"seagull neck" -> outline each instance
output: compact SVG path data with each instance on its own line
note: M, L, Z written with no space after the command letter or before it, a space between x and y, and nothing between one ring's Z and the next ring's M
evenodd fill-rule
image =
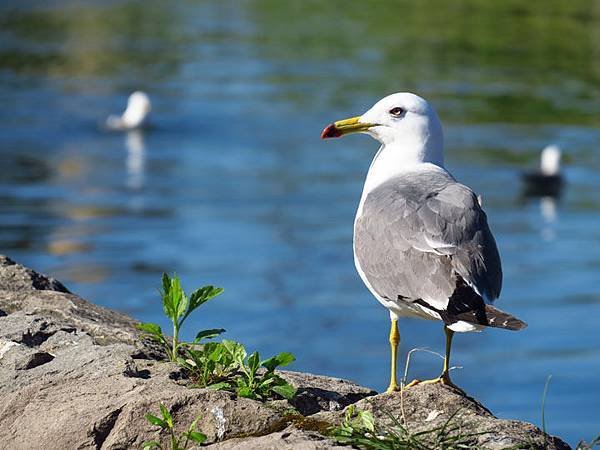
M398 148L395 145L385 144L380 147L371 164L365 182L363 192L363 197L371 191L388 180L404 173L437 168L445 171L441 152L432 152L423 146L415 151L409 151L405 148Z

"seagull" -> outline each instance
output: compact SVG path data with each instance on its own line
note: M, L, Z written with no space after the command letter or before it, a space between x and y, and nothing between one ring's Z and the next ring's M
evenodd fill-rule
M126 110L124 112L121 116L111 115L106 120L106 128L113 130L124 131L137 129L142 127L147 116L151 110L151 105L150 100L147 94L141 91L135 91L129 96Z
M527 172L523 174L523 180L525 184L525 188L524 195L536 197L542 196L559 197L564 181L560 169L561 150L559 146L555 145L549 145L542 150L540 158L540 168L536 171Z
M454 332L478 331L486 327L519 330L527 326L524 322L489 304L500 295L502 279L501 263L496 244L477 196L470 188L458 182L444 167L442 126L434 109L426 100L412 93L396 93L383 98L361 116L335 122L325 128L320 136L324 139L338 137L352 133L365 133L379 141L381 145L369 168L354 223L354 260L358 273L374 297L389 310L391 322L389 340L391 348L391 371L388 392L399 390L396 375L397 353L400 336L397 323L399 316L443 321L446 337L446 350L442 374L435 379L410 383L407 387L420 383L438 383L454 386L449 375L450 352Z

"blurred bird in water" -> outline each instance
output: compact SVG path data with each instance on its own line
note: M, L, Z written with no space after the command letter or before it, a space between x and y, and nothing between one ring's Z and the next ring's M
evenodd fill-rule
M151 105L150 100L147 94L141 91L136 91L131 94L128 99L127 108L121 116L111 115L106 120L106 128L113 130L131 130L141 128L145 123L146 118L151 110Z
M354 224L354 257L357 270L368 289L390 312L391 377L388 392L399 389L396 376L397 350L400 339L397 324L398 317L403 316L443 321L446 338L446 357L440 377L421 383L439 383L450 385L449 364L453 332L478 331L488 326L518 331L527 325L521 320L490 305L500 294L502 279L501 264L495 241L488 226L486 216L477 197L470 188L457 182L444 167L442 126L434 109L421 97L408 93L397 93L382 99L363 115L333 123L323 130L321 138L330 138L358 132L369 134L382 143L369 168Z
M523 195L533 197L556 197L560 196L564 183L564 179L560 169L561 149L556 145L549 145L542 150L540 158L540 166L539 170L522 173L524 185Z

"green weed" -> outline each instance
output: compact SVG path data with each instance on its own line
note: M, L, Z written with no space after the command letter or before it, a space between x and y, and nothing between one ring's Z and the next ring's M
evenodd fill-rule
M240 343L229 340L218 342L204 342L204 340L217 337L226 330L212 329L200 331L192 342L181 342L178 336L183 323L191 313L203 304L222 293L224 289L211 286L205 286L196 290L188 297L185 293L177 276L170 277L163 273L161 296L164 313L173 323L173 338L165 336L158 324L148 323L139 324L138 328L144 332L144 336L158 343L164 348L169 360L176 363L184 369L195 387L203 387L234 392L239 396L264 401L275 396L290 400L295 396L296 390L274 371L279 367L285 366L296 360L292 354L284 352L262 361L259 354L255 352L248 356L245 347Z
M600 446L600 435L590 441L589 443L584 441L580 441L577 445L575 449L576 450L590 450L597 446Z
M457 411L453 414L442 424L427 430L416 432L409 431L395 416L388 415L392 422L390 426L381 426L376 423L371 413L367 411L356 411L354 407L349 407L341 425L332 430L332 436L340 443L354 446L361 449L376 450L453 450L474 448L474 438L485 432L475 433L463 431L463 424L456 419Z
M164 335L159 325L152 323L144 323L138 324L138 328L144 332L145 336L157 342L164 348L170 361L176 362L179 354L180 347L186 344L179 340L179 333L183 323L191 313L203 304L219 295L223 292L223 288L216 287L209 285L197 289L188 297L182 288L179 278L175 275L171 278L166 272L162 277L162 290L160 291L164 313L171 321L173 325L173 335L171 339ZM203 339L207 339L215 337L225 331L224 329L211 329L198 332L193 343L198 343Z
M168 409L161 403L160 406L160 412L162 417L160 418L151 414L146 414L145 417L151 424L158 426L169 433L170 439L170 450L187 450L188 444L192 442L197 444L201 444L206 441L207 436L196 430L196 425L199 419L194 420L186 432L177 434L174 428L173 419ZM143 443L143 450L160 449L167 450L157 441L148 441Z
M195 348L187 348L186 357L179 360L180 365L187 369L190 377L197 386L236 392L238 396L264 401L276 394L291 401L296 392L292 386L274 372L276 368L285 366L294 361L295 357L289 353L281 353L261 362L259 353L255 352L248 356L244 346L238 342L226 340L219 343L213 342L204 344Z

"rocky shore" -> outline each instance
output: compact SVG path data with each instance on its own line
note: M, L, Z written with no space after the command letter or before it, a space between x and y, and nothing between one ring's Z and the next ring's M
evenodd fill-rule
M347 406L370 411L378 422L390 421L388 413L403 415L408 429L415 432L442 424L455 412L465 429L478 434L473 436L472 448L502 449L513 448L570 449L562 440L547 435L534 425L517 421L498 419L480 403L448 387L433 385L416 386L402 393L380 394L346 380L295 372L280 372L299 391L293 402L278 400L265 403L236 396L229 392L189 388L178 366L161 361L161 352L141 340L133 319L122 314L94 305L69 292L63 284L17 264L8 258L0 256L0 449L141 449L144 441L157 440L167 444L167 436L143 417L148 412L156 413L161 402L169 408L177 427L186 428L199 415L198 429L208 436L206 447L217 449L331 449L344 447L328 436L328 429L342 422Z

